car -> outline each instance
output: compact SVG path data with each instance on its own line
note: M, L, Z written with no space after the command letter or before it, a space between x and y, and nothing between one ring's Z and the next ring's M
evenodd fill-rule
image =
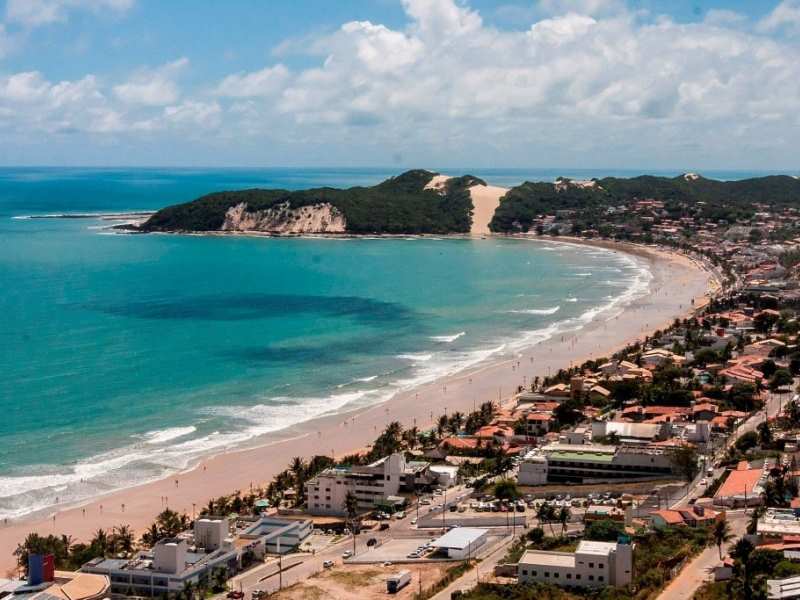
M449 506L449 511L452 512L457 512L458 508L458 506L454 504Z
M708 482L706 478L702 478L704 479L701 479L700 484L701 485L706 486Z
M401 511L395 514L396 519L401 519L405 518L406 515L404 511Z
M417 523L417 518L415 517L411 519L410 522L411 525L416 525Z
M231 591L227 593L226 597L233 600L239 600L243 598L244 598L244 593L240 591Z
M366 546L369 547L377 545L377 539L373 537L371 538L369 538L366 543Z
M353 556L353 552L351 550L347 550L341 554L343 559L347 559Z
M422 498L419 503L422 505L429 505L431 504L431 500L427 498Z
M332 560L326 560L323 562L323 566L325 569L329 569L333 567L334 565L334 561Z
M391 526L387 523L381 523L379 527L379 531L384 531L389 529L390 527Z
M516 508L517 512L525 512L525 506L524 504L520 505L518 504Z
M390 561L386 561L382 563L383 568L384 567L389 567L393 565L394 564Z
M416 552L412 552L407 555L407 558L413 559L417 559L420 557L418 553Z

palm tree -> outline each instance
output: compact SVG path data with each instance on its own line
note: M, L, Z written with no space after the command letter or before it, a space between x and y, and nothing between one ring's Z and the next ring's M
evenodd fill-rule
M460 428L463 421L464 415L460 412L454 412L449 419L448 425L450 430L455 434L457 434Z
M438 438L442 438L449 425L447 415L441 415L437 422L436 429Z
M562 526L562 537L566 532L567 528L567 524L571 516L571 512L569 508L562 506L559 511L558 515L558 519Z
M105 556L110 547L109 538L106 532L102 528L97 530L94 536L90 542L90 546L91 546L101 555Z
M129 525L122 525L114 527L112 536L115 541L115 550L127 554L133 553L134 547L134 536Z
M353 538L353 553L355 556L356 550L355 518L358 510L358 499L353 493L348 491L345 500L345 508L350 526L351 531Z
M716 522L712 531L712 537L718 548L720 561L723 559L722 548L723 545L733 539L728 522L724 519L721 519Z

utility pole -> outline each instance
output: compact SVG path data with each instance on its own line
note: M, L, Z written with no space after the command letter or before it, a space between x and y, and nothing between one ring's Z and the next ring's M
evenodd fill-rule
M446 498L447 488L445 487L443 491L444 492L442 510L442 520L443 524L442 531L443 535L446 531L446 522L447 502Z

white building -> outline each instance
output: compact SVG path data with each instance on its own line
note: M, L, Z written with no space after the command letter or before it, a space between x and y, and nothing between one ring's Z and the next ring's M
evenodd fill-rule
M306 483L306 495L308 511L313 515L333 515L342 516L346 514L345 501L349 491L357 498L359 510L371 510L387 502L402 501L397 496L401 488L411 491L416 485L428 485L436 479L430 472L430 464L425 462L406 462L402 454L396 453L365 466L341 467L327 469Z
M185 532L176 537L162 540L156 544L152 550L139 552L132 559L122 559L98 557L82 565L81 572L107 576L110 580L112 593L139 596L162 596L183 592L187 584L196 585L201 579L209 580L219 568L229 576L237 572L250 554L253 558L261 557L267 552L287 552L296 546L312 532L311 520L293 520L270 517L262 517L242 521L232 528L226 518L203 518L196 522L194 532Z
M518 564L518 579L520 583L544 582L565 587L589 587L622 586L628 585L632 581L633 558L633 549L630 543L621 541L616 543L591 541L581 541L574 553L541 551L525 551Z
M774 579L767 580L768 600L788 600L800 598L800 576L797 576L784 579Z
M475 556L478 549L486 543L488 534L488 530L475 528L463 527L458 527L451 530L430 544L434 547L447 554L448 558L459 560L468 559Z

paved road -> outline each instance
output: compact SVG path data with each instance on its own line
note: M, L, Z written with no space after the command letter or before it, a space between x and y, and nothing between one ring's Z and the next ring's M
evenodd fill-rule
M658 596L657 600L690 600L699 587L713 576L712 569L721 562L719 556L719 549L715 546L710 546L691 561L681 571ZM734 537L729 544L723 545L723 557L726 553L728 548L738 540L745 532L749 516L742 511L730 511L726 514Z
M464 591L469 590L477 585L479 577L485 579L493 572L494 568L505 555L508 546L514 538L511 535L502 539L478 565L478 572L473 568L456 580L443 590L432 597L432 600L450 600L452 592L459 590Z

